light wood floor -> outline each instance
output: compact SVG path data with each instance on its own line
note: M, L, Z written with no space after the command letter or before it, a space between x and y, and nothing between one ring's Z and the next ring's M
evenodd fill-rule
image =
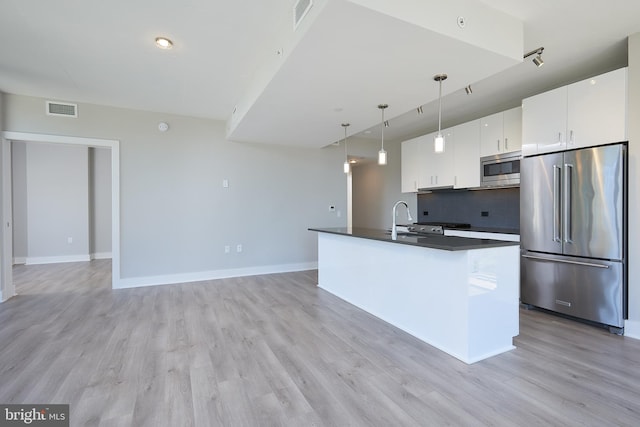
M114 291L110 289L110 261L14 267L14 278L20 295L0 305L0 403L70 403L72 426L399 426L528 426L535 425L640 426L640 341L613 335L604 330L535 311L521 311L520 335L514 341L518 349L469 366L439 351L317 288L315 271L270 275Z

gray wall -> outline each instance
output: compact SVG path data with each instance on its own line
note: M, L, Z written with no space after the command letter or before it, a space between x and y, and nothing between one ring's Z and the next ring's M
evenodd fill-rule
M49 257L52 262L58 257L80 254L84 259L88 254L95 258L109 258L111 253L111 154L109 149L14 141L12 146L13 234L13 253L14 263L25 263L29 257ZM51 209L36 208L27 210L27 202L33 204L51 203ZM37 179L31 179L27 187L27 170ZM36 233L38 223L45 228L44 232ZM63 228L59 225L68 222L70 218L76 218ZM67 244L67 237L73 237L73 244ZM86 199L88 206L77 206ZM52 237L51 233L61 233L65 234ZM76 155L83 151L82 160ZM74 196L78 191L81 197ZM88 222L88 235L85 228ZM32 155L27 157L28 150Z
M23 142L13 142L11 147L12 161L12 196L13 224L13 255L14 263L21 264L25 263L28 254L27 243L27 178L26 174L27 170L27 143Z
M109 258L111 255L111 229L112 225L111 216L111 150L106 148L93 147L89 149L89 223L90 221L89 238L90 252L93 258Z
M344 213L346 206L346 181L341 169L343 152L337 147L309 149L231 142L225 139L225 124L218 121L84 104L80 104L78 119L51 117L44 114L44 99L7 94L5 130L120 140L121 278L146 277L259 266L313 263L317 261L317 237L306 228L340 226L346 225L346 214L339 217L328 209L331 204ZM170 130L162 134L156 127L160 121L169 122ZM235 249L229 254L224 253L225 244ZM237 244L244 245L241 253L234 252ZM223 189L222 180L228 179L229 187Z
M415 221L416 215L416 194L401 194L401 143L397 141L385 142L385 148L388 153L388 164L384 166L377 165L377 152L380 148L380 141L372 140L361 140L350 143L349 147L353 147L353 152L357 154L364 154L371 157L370 161L353 168L353 226L358 227L384 229L390 228L392 223L392 208L396 201L403 200L407 202ZM402 224L407 223L405 210L401 207L398 211L397 223Z
M27 226L27 262L32 258L47 258L76 256L88 258L89 254L88 147L54 144L38 144L28 143L26 149L27 166L26 170Z

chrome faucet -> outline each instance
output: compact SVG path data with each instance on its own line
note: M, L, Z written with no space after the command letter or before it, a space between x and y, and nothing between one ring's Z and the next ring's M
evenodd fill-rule
M392 240L397 240L397 235L396 214L396 209L398 205L402 204L406 207L407 213L407 219L408 221L412 221L412 219L409 208L406 202L404 201L399 201L394 204L392 211L392 232L391 236Z

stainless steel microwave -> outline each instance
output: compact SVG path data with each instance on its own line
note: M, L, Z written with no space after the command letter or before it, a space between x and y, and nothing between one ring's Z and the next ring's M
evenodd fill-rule
M483 157L480 159L481 163L480 167L481 171L481 187L510 187L519 186L520 182L520 167L521 151L513 152Z

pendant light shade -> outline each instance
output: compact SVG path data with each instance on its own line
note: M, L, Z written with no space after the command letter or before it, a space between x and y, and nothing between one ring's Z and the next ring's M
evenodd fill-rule
M438 119L438 132L434 139L434 151L437 153L443 153L445 150L445 139L441 132L441 126L442 104L442 81L447 79L447 74L439 74L434 76L435 81L439 82L439 96Z
M386 165L387 163L387 153L384 149L384 128L386 124L384 117L384 110L389 106L386 104L379 104L378 107L381 111L382 117L382 124L381 149L378 153L378 164L381 165Z
M350 171L350 165L348 161L347 142L347 127L351 125L348 123L342 123L341 125L344 129L344 142L345 156L345 160L343 166L343 172L347 175Z

